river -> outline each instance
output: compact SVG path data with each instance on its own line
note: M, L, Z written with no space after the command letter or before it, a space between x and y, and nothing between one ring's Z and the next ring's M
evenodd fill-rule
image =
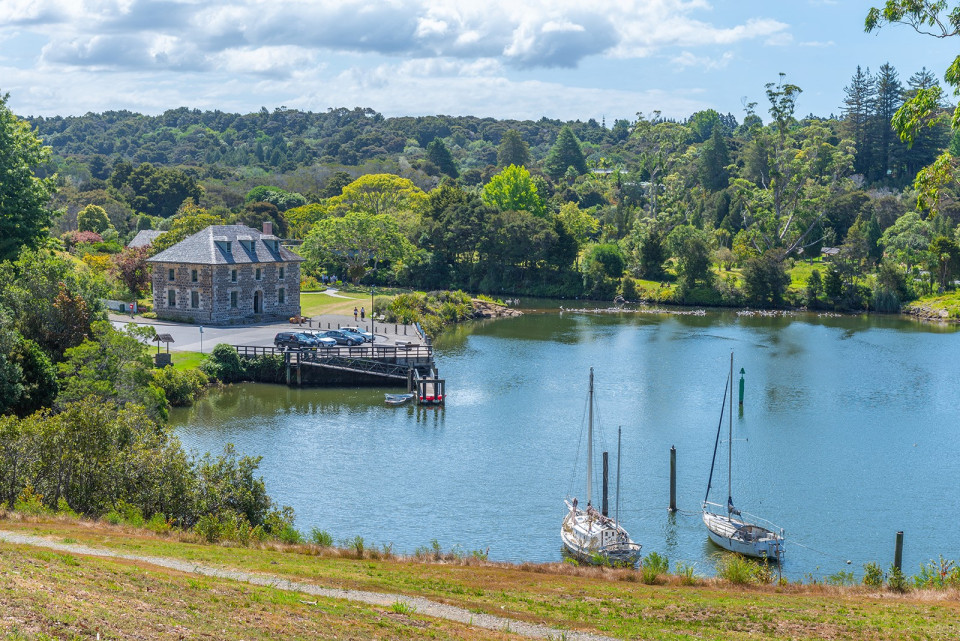
M695 565L699 574L712 574L717 548L708 541L699 513L707 482L732 349L736 370L745 369L745 403L734 418L733 495L737 507L778 524L786 533L785 577L822 578L841 570L861 574L863 562L891 565L896 531L905 531L904 569L908 576L933 557L960 558L960 536L956 516L960 486L960 416L958 405L960 334L954 329L894 317L740 316L733 312L708 312L704 315L578 313L530 310L524 317L472 324L452 330L436 341L438 367L449 388L445 409L385 406L379 389L292 389L282 386L243 384L210 395L195 406L171 413L176 432L189 449L218 452L230 442L242 453L263 456L260 469L272 497L295 508L299 530L327 529L338 542L361 535L368 545L392 544L394 551L410 553L436 539L444 549L487 550L495 561L552 561L560 559L559 531L565 497L585 495L584 466L586 393L589 367L596 369L597 447L611 453L611 513L614 509L617 428L623 426L619 518L643 550ZM677 447L679 514L669 514L669 447ZM722 444L711 499L722 504L727 486L726 452Z

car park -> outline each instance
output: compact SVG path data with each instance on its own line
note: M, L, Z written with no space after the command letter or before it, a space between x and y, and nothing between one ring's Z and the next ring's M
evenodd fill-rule
M364 341L363 337L357 334L340 329L336 330L328 330L317 335L334 339L338 344L342 345L353 346L362 344Z
M345 326L338 329L360 335L367 342L373 343L375 339L375 335L359 327L351 326Z

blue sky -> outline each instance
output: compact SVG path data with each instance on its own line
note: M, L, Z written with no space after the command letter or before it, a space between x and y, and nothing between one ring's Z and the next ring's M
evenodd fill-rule
M679 119L709 107L743 118L743 102L756 101L764 116L764 84L776 81L780 72L804 90L797 107L799 115L839 113L845 87L858 64L873 70L890 61L904 81L924 65L940 78L956 51L956 42L923 37L904 26L888 26L873 34L863 33L863 19L876 0L445 0L1 0L0 5L0 92L9 92L11 108L20 115L66 115L122 109L154 114L179 106L245 112L282 106L315 111L336 107L370 107L388 116L442 114L511 118L628 119L657 110Z

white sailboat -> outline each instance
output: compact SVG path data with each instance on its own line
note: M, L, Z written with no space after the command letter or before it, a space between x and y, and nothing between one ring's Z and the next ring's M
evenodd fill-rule
M580 507L576 498L565 502L568 511L562 522L561 539L566 553L581 561L589 563L634 564L639 560L641 546L631 540L628 534L618 521L605 516L592 505L593 409L593 370L591 367L589 383L589 405L587 463L587 505L585 509ZM619 450L618 453L618 486L617 491L619 495Z
M730 392L728 450L728 498L726 506L709 502L709 497L723 417L723 405L721 411L721 416L707 491L702 507L704 523L707 527L709 538L720 547L747 556L772 560L781 562L783 557L783 530L771 524L769 528L758 524L761 519L749 515L745 515L735 508L732 499L732 441L733 389L733 355L731 351L729 383L729 387L725 388L724 405Z

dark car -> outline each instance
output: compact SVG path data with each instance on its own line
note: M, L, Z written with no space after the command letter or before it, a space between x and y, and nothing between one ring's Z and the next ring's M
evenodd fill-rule
M275 335L274 344L275 346L282 349L296 349L313 348L317 346L317 341L311 336L305 334L294 332L281 332Z
M317 335L334 339L337 343L342 345L353 346L362 344L364 340L362 336L343 330L329 330Z

